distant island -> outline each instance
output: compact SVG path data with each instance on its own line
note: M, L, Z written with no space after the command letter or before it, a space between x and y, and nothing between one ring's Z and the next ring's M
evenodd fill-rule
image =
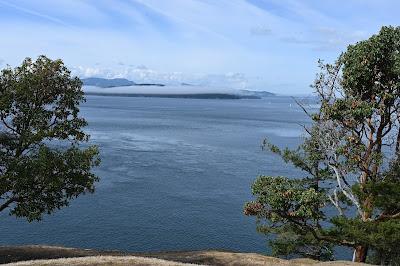
M260 98L275 96L273 93L266 91L262 91L242 90L235 92L203 92L195 91L199 86L183 82L179 86L186 87L194 87L192 91L187 89L182 92L170 91L168 87L165 89L165 93L157 91L155 92L148 91L144 92L124 92L100 90L101 91L86 91L86 95L111 96L134 97L147 97L170 98L181 98L204 99L262 99ZM167 85L156 83L139 83L123 78L115 78L111 79L95 77L90 77L81 79L84 86L92 86L105 89L109 88L120 87L145 86L154 86L163 87Z
M92 77L90 78L84 78L80 80L83 82L83 85L90 86L94 86L104 88L118 87L125 86L131 86L135 85L135 82L122 78L116 78L112 79L100 78Z
M191 93L183 94L164 94L156 93L158 94L152 93L111 93L91 92L86 92L85 95L108 96L131 97L144 97L167 98L176 98L199 99L261 99L261 97L249 95L241 95L221 93L197 93L189 94Z
M94 77L89 77L91 78L85 78L81 79L81 80L85 86L94 86L102 88L122 87L127 86L165 86L164 84L154 83L136 83L133 81L123 78L115 78L111 79Z
M267 97L276 96L275 94L267 91L259 91L245 90L241 90L241 93L244 95L250 96L254 96L262 98Z

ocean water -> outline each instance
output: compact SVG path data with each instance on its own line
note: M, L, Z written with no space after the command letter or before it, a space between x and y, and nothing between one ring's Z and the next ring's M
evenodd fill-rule
M70 206L44 217L43 221L29 223L24 220L9 216L5 213L0 214L0 245L40 244L57 245L85 248L114 249L138 252L147 251L217 249L251 252L268 252L266 237L257 233L255 219L243 215L242 209L245 202L252 199L250 186L256 177L261 174L294 176L300 173L275 156L261 149L262 140L266 138L280 146L294 147L300 143L303 132L301 125L310 122L290 97L274 97L257 100L210 100L143 98L88 96L87 101L80 109L90 124L86 129L91 136L91 143L98 145L101 151L102 165L95 170L101 179L94 194L86 194L71 202Z

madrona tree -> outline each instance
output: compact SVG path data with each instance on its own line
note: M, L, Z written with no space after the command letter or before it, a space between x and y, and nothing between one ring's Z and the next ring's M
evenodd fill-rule
M369 254L382 263L393 262L400 257L400 76L400 27L383 27L378 34L348 47L333 65L320 63L321 71L313 85L319 100L320 107L318 113L310 113L310 109L303 105L304 111L312 118L312 125L305 128L307 133L303 144L295 150L281 149L265 141L265 147L279 155L287 162L302 170L303 175L295 177L283 177L259 176L251 188L256 200L246 203L245 214L257 216L260 231L271 235L270 244L275 255L297 255L326 260L334 259L334 248L338 246L348 247L354 250L353 260L360 262L365 262Z
M85 101L81 81L77 78L71 77L70 71L66 68L61 60L52 61L45 56L40 56L35 62L29 58L25 59L21 66L14 68L8 67L2 70L0 76L0 211L7 211L12 215L25 218L29 221L41 219L43 213L48 213L67 205L70 200L86 192L92 192L98 177L91 172L92 167L99 164L98 151L96 147L87 145L81 147L90 137L81 130L87 123L79 114L79 104Z

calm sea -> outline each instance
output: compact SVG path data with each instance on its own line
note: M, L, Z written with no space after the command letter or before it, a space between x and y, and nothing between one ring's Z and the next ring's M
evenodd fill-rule
M0 219L0 244L47 244L86 248L111 249L134 251L186 250L205 249L222 249L251 252L267 252L266 237L257 233L255 219L242 215L242 209L245 202L252 199L250 187L257 175L296 175L294 169L286 165L277 157L261 149L262 139L268 138L277 145L294 147L301 141L302 131L301 125L309 120L289 97L273 97L260 100L215 100L136 98L89 96L80 110L90 123L86 131L91 134L91 142L101 148L102 165L95 170L101 179L94 194L85 195L73 201L70 206L45 217L43 221L30 223L2 213Z

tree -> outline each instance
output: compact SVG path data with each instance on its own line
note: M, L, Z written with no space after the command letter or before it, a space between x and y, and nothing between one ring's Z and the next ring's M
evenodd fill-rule
M28 221L41 220L43 213L49 213L68 205L69 201L83 193L94 191L94 184L99 178L90 170L99 164L98 149L94 146L79 147L90 139L81 129L88 123L79 114L79 104L85 101L81 81L76 77L71 77L70 71L66 68L61 60L53 61L44 56L40 56L35 62L26 57L21 66L14 68L8 67L2 70L0 76L0 211L8 210L10 214L19 217L25 217Z
M298 255L320 259L333 259L333 247L338 246L354 248L354 261L365 262L369 253L384 263L392 263L400 258L399 246L400 242L400 51L400 27L383 27L378 34L348 47L347 51L340 55L335 64L325 64L320 61L321 72L313 85L319 100L320 108L318 113L311 114L305 106L301 107L312 118L312 126L305 128L307 135L302 145L295 150L281 149L265 141L265 147L279 155L287 162L302 170L305 176L295 178L262 176L258 177L252 188L255 200L246 204L244 213L258 217L260 231L274 236L270 242L275 255Z

